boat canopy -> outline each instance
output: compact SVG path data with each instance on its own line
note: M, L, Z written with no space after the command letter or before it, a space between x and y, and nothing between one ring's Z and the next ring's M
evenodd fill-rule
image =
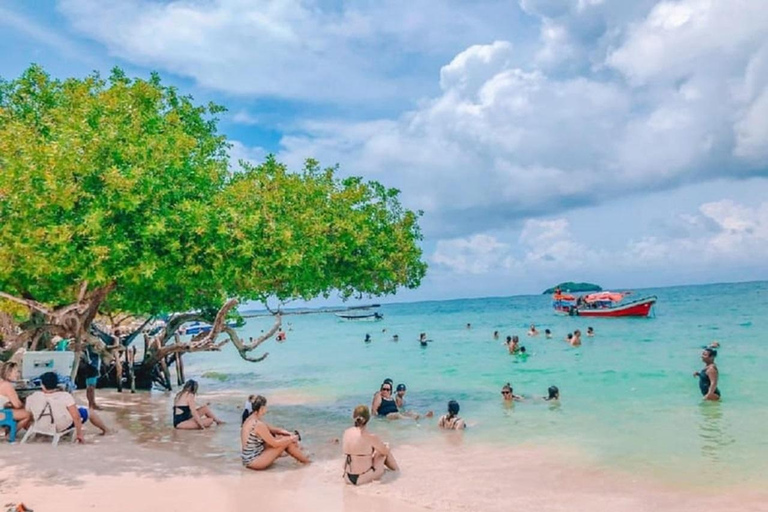
M584 300L589 303L610 301L611 302L618 302L622 300L629 292L616 292L604 291L596 293L589 294L584 296Z

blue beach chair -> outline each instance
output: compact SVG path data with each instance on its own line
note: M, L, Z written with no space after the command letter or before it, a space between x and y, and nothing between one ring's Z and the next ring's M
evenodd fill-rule
M9 442L11 443L15 442L17 430L17 422L13 418L13 409L0 409L0 427L5 426L9 427L10 431L8 437Z

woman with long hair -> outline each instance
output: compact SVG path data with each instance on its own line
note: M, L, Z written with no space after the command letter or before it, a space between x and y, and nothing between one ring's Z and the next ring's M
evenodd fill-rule
M184 385L181 391L176 395L173 405L173 424L175 429L190 430L206 429L214 423L219 424L225 423L217 418L210 409L208 405L197 407L195 399L198 389L198 383L194 380L190 378Z
M262 418L267 412L267 398L257 394L251 402L252 412L242 425L241 432L241 457L243 466L249 469L258 470L267 469L281 455L286 452L299 462L305 464L310 462L309 458L302 452L299 445L300 437L297 431L291 433L283 429L275 428L264 422Z
M8 408L12 409L13 418L17 423L19 429L24 429L28 427L32 420L32 415L26 410L17 393L15 387L15 382L20 378L20 371L16 362L9 361L0 365L0 408Z
M349 428L344 432L342 444L345 457L344 470L344 480L353 485L361 485L381 478L387 468L397 472L399 468L388 445L380 440L378 436L369 432L366 427L370 419L370 411L366 405L358 405L353 412L354 426Z

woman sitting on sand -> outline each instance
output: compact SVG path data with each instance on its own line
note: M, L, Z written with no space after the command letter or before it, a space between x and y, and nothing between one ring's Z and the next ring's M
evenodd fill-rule
M182 389L175 397L173 407L173 424L175 429L191 430L204 429L211 426L215 421L216 425L225 423L213 414L208 405L197 407L195 402L195 398L198 388L198 383L194 380L190 379L184 385Z
M272 426L261 420L267 411L267 401L265 397L257 395L252 402L253 411L241 428L241 451L242 464L247 468L255 470L267 469L285 451L300 463L310 463L309 459L301 450L299 445L300 437L297 431L293 433Z
M458 401L452 400L448 402L448 413L444 415L439 419L438 426L439 428L449 430L461 430L466 428L465 421L458 416L460 408Z
M370 413L368 407L364 405L359 405L353 411L354 427L350 427L344 432L342 445L345 457L344 470L344 480L353 485L361 485L381 478L387 468L397 472L399 468L387 444L381 441L379 437L367 431L366 426L370 419Z
M17 423L18 429L26 429L32 421L32 415L26 410L17 393L15 387L15 382L19 379L20 373L17 362L10 361L0 365L0 409L5 408L11 409L13 418Z

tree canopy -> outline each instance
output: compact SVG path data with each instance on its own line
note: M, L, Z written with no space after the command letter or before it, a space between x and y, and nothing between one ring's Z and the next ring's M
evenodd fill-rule
M85 289L106 289L100 309L144 314L219 307L227 300L306 299L338 292L346 298L354 294L380 295L418 286L426 271L420 247L419 213L402 208L397 190L355 177L340 179L336 167L323 168L311 159L296 173L270 156L260 165L231 165L227 140L218 130L216 115L225 109L216 105L199 105L153 75L149 80L130 79L118 68L106 79L94 74L82 79L55 80L38 66L31 66L19 77L0 84L0 292L56 307L76 301Z

